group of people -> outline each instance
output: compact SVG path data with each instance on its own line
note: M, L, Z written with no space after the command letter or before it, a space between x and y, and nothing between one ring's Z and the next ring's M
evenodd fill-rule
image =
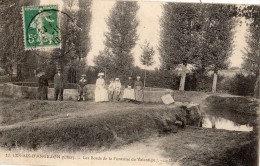
M143 88L143 84L141 80L140 82L140 76L137 76L136 80L134 81L132 77L128 77L128 79L125 87L123 91L121 90L122 86L121 82L119 78L111 79L110 78L110 83L107 87L104 78L104 73L99 73L98 75L98 79L96 80L95 95L95 102L115 101L119 101L122 95L122 97L125 101L130 102L140 103L143 102L144 97ZM57 100L63 100L64 83L64 77L62 73L60 68L58 68L56 73L54 77L54 99ZM38 99L43 100L48 100L48 85L49 87L48 79L45 73L46 72L38 72L37 76L39 77L38 82ZM83 74L78 82L78 95L77 100L80 101L82 100L85 101L87 100L87 81L86 76L87 75Z
M38 72L37 77L39 77L38 82L38 96L37 98L41 100L48 100L48 88L49 84L48 82L48 78L45 73L44 71L40 71L42 72ZM58 67L57 72L54 77L54 99L57 100L59 100L58 99L62 101L63 100L64 82L64 78L60 68L59 69Z
M38 81L38 93L37 98L41 100L48 100L48 88L49 84L48 82L48 78L45 73L45 72L41 71L43 72L38 72L37 77L39 78ZM57 72L54 76L54 99L62 101L63 100L64 82L64 77L62 73L60 67L59 69L58 67ZM86 91L87 80L85 79L86 75L82 75L80 81L79 79L78 88L78 101L82 100L86 100L86 96L87 90Z
M119 101L120 100L120 96L122 92L121 90L122 86L119 78L111 79L110 80L110 85L109 83L107 90L104 78L104 73L99 73L98 76L99 77L96 82L95 97L95 102L115 101ZM143 102L144 95L143 90L143 84L140 80L140 76L137 76L137 80L135 81L131 78L133 77L128 77L128 80L126 84L125 88L123 92L123 97L122 97L125 101L132 102L140 103Z

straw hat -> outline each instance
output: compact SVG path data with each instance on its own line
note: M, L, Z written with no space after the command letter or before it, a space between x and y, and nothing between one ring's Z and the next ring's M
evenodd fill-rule
M119 81L119 78L115 78L116 81Z
M81 77L86 77L86 74L82 74Z

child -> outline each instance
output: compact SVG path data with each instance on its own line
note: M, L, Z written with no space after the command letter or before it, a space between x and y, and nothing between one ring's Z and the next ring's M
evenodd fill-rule
M78 101L82 100L83 98L83 101L86 101L86 97L87 89L86 90L87 80L85 79L86 75L84 73L82 76L81 74L81 79L79 80L78 87L78 93L79 93L78 97Z

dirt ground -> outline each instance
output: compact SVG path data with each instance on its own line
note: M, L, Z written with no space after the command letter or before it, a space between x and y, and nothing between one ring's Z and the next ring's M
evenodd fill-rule
M167 106L160 104L136 104L120 102L106 103L65 101L61 102L14 99L0 97L0 141L1 151L7 151L11 154L28 153L41 154L45 153L62 154L75 157L75 160L68 159L66 160L62 159L58 160L46 159L42 160L41 165L70 165L76 161L80 164L93 164L93 160L97 163L104 164L105 161L97 159L101 156L105 156L113 158L110 162L114 165L182 165L186 166L203 165L230 165L234 166L249 165L257 165L258 147L258 137L256 132L243 132L201 128L189 126L185 129L177 128L177 131L160 134L151 120L152 116L162 116L157 112L164 112L164 115L171 116L169 110L173 110L178 106L174 105ZM0 156L0 161L5 161L12 164L14 157L8 158L4 156ZM24 164L28 164L23 156L14 158L19 160ZM37 161L31 158L31 162L38 165ZM126 162L127 159L136 159L131 162ZM46 142L46 140L52 140L52 142ZM199 97L203 99L206 97Z

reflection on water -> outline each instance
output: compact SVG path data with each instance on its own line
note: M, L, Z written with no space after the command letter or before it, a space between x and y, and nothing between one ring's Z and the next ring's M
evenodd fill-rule
M209 128L223 129L227 130L240 131L252 131L253 129L254 128L248 125L243 125L237 124L232 121L225 119L226 118L217 117L206 115L205 117L204 115L202 127Z

